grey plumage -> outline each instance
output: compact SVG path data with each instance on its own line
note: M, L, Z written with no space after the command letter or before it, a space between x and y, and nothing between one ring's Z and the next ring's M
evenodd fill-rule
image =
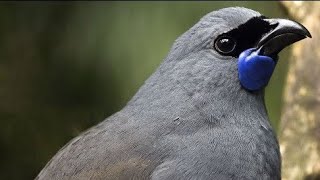
M280 156L278 143L269 122L264 102L263 90L253 93L242 88L238 79L237 58L221 55L213 50L213 41L218 35L236 28L245 23L250 19L261 16L258 12L244 8L227 8L209 13L190 29L176 40L168 55L159 67L122 110L116 113L72 140L59 151L39 174L37 179L151 179L183 179L280 179Z

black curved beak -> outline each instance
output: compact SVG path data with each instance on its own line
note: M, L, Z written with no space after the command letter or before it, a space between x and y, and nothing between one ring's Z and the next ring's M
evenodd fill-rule
M311 38L311 34L310 33L304 26L297 22L285 19L265 19L263 20L268 22L272 28L272 30L263 36L257 45L258 53L259 54L272 57L277 55L281 50L290 45L307 37Z

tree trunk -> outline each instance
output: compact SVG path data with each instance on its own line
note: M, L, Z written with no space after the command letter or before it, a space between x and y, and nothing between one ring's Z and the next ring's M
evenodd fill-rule
M284 1L282 3L291 17L307 27L312 35L312 39L306 39L293 45L292 52L289 63L289 70L287 78L284 96L284 105L281 120L281 128L279 134L280 145L282 157L282 179L286 180L305 179L320 179L320 32L320 2Z

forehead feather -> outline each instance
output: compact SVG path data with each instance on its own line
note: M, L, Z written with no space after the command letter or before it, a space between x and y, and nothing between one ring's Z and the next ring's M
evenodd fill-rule
M210 26L216 25L217 23L221 25L220 28L228 27L229 28L225 30L228 30L233 29L245 23L254 17L258 17L262 15L260 13L253 10L241 7L230 7L228 8L224 8L217 11L215 11L211 12L206 15L199 21L202 25Z
M192 27L180 36L177 38L170 51L168 56L167 61L171 61L172 59L176 59L177 56L180 59L190 52L194 51L195 49L207 46L211 46L213 36L229 31L238 27L254 17L261 16L260 12L253 11L253 10L241 7L228 7L230 8L225 8L215 11L209 13L203 17Z

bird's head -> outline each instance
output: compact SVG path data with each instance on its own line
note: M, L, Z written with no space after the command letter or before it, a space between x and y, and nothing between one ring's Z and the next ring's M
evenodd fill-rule
M283 19L271 19L266 17L255 11L245 8L233 7L218 10L210 13L205 16L189 30L177 39L169 54L167 61L175 61L174 66L177 66L176 70L181 69L182 75L179 77L186 77L194 80L200 82L201 77L210 81L216 86L222 85L223 83L230 87L232 86L238 89L244 89L249 92L263 90L269 81L276 65L278 60L278 53L286 47L298 41L311 36L307 29L300 24L294 21Z

